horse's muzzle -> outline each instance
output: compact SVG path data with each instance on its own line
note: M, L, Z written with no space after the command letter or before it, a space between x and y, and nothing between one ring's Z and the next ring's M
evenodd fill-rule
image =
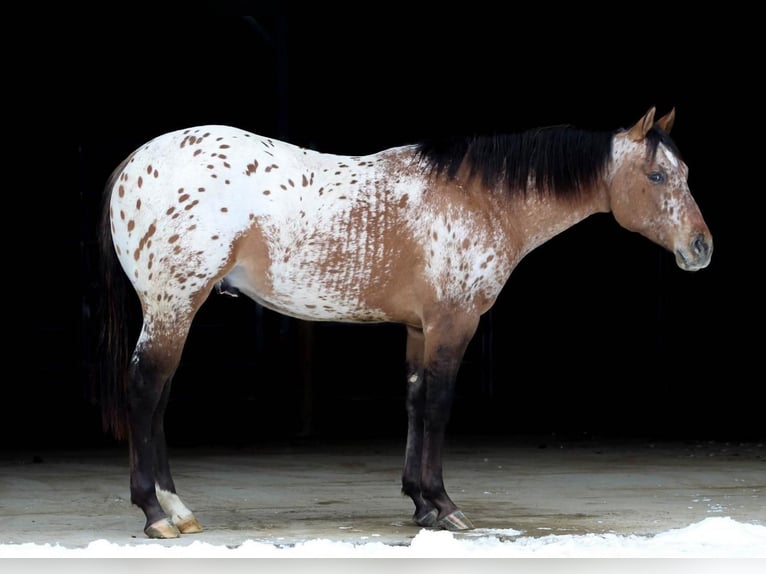
M700 232L694 235L691 241L683 248L676 249L675 254L677 265L682 269L688 271L696 271L704 268L708 266L712 257L713 247L712 239L709 234Z

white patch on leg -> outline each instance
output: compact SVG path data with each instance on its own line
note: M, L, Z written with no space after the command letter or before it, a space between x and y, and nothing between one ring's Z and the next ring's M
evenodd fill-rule
M178 523L192 515L192 511L183 503L177 494L167 491L155 484L156 493L159 501L162 508L174 524Z

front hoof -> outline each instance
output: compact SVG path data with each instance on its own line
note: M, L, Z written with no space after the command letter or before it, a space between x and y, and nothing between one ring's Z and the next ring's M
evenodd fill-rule
M178 530L183 534L188 534L199 533L203 531L203 529L201 525L193 514L176 520L174 523Z
M413 515L413 522L417 525L424 527L431 527L436 525L437 521L438 513L437 509L434 508L421 516Z
M150 538L159 539L168 539L177 538L181 535L179 529L168 519L162 519L147 526L144 530L145 534Z
M457 510L436 521L437 525L442 528L451 531L459 531L470 530L474 528L474 526L470 520L466 517L462 511Z

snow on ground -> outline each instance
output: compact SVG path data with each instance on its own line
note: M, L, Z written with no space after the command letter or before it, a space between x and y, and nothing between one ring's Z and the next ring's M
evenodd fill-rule
M377 542L358 544L315 539L288 546L250 540L234 548L195 541L186 545L165 545L161 542L132 545L117 545L102 539L93 541L86 548L70 548L48 544L14 544L0 545L0 558L719 558L766 559L766 525L742 523L726 517L710 517L684 528L671 530L650 536L603 534L569 535L551 535L540 537L521 536L519 531L481 529L458 535L445 531L421 530L412 540L409 546L388 545Z

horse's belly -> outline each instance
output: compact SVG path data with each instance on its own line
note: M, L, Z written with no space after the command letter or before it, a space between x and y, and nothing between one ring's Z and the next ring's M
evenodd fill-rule
M366 303L362 286L353 284L337 283L330 277L313 272L306 268L296 269L290 275L278 270L268 275L268 288L263 288L263 281L254 281L249 272L242 266L235 266L225 278L225 285L227 290L235 289L267 308L285 315L305 320L353 322L386 322L392 320L385 312Z

